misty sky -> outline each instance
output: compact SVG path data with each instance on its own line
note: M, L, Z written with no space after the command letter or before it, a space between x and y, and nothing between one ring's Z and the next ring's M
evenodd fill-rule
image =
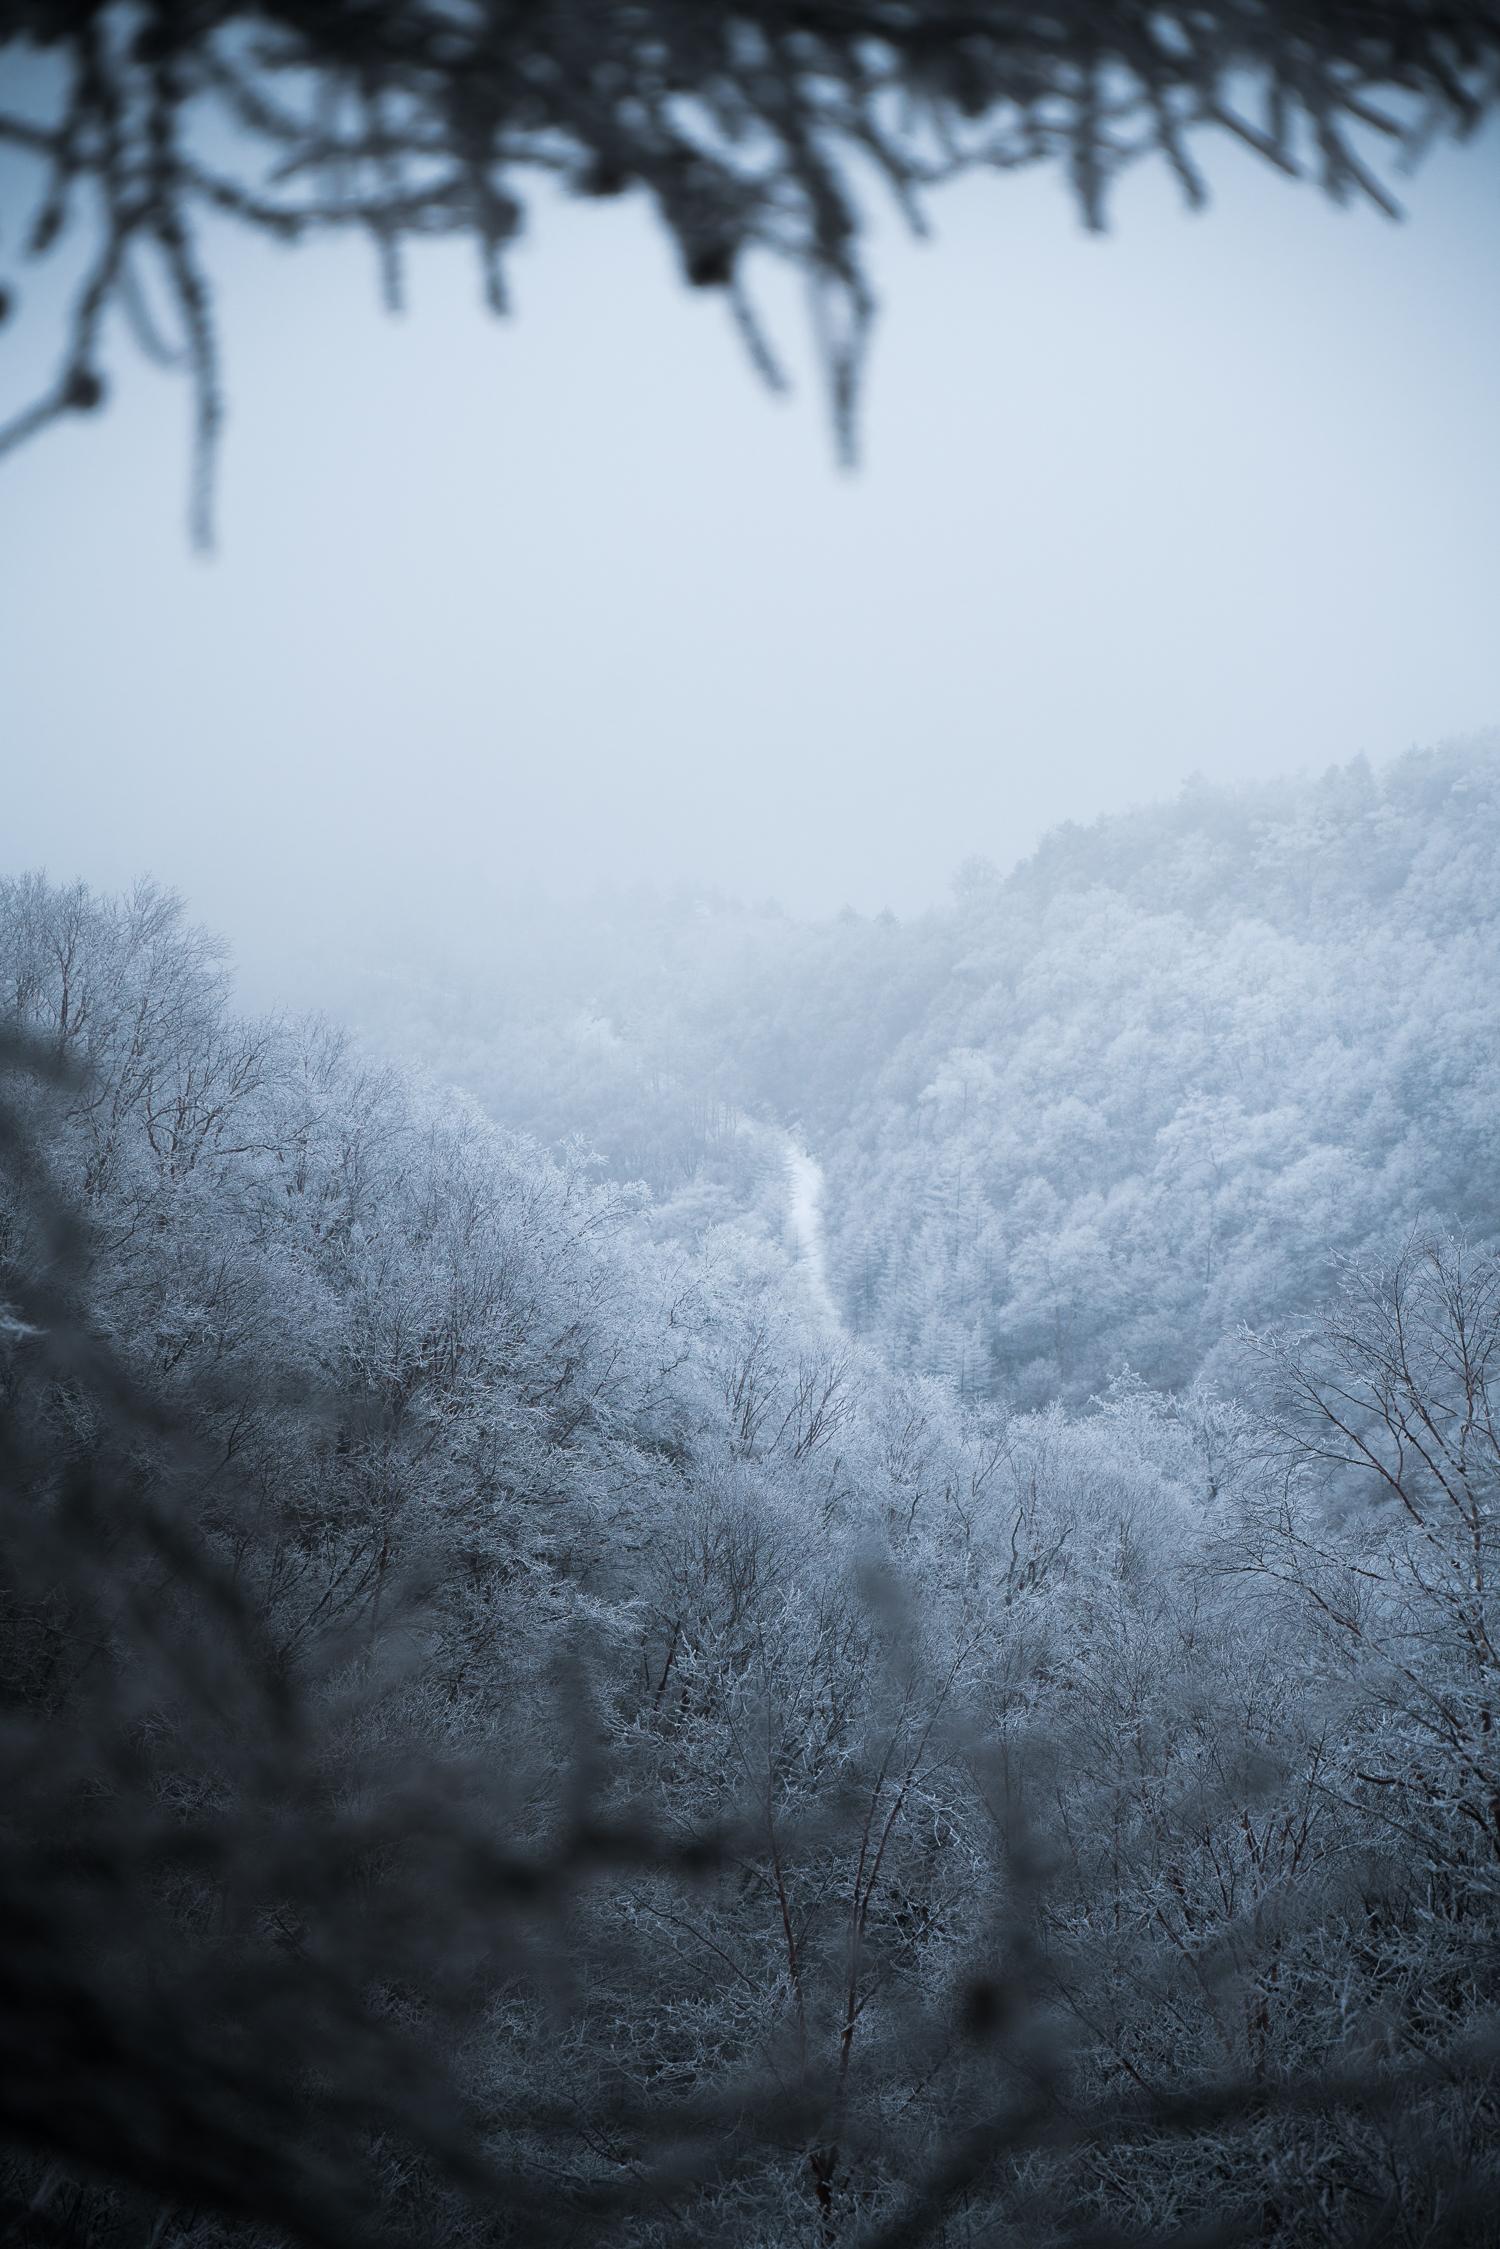
M804 910L922 908L971 852L1009 863L1051 825L1173 790L1185 776L1244 777L1399 750L1500 722L1499 132L1474 151L1439 151L1409 188L1406 227L1328 204L1220 148L1210 213L1187 216L1165 175L1129 183L1105 241L1085 237L1056 176L975 182L936 200L933 246L881 229L875 264L883 300L857 477L837 471L791 284L765 289L772 325L801 374L791 401L758 386L716 301L686 293L648 216L633 207L545 208L510 269L518 317L496 324L478 311L469 257L446 248L417 262L406 321L383 317L362 251L231 251L221 299L232 413L220 481L221 552L207 563L187 551L185 394L120 347L117 402L0 467L0 613L6 688L4 862L115 885L147 870L185 889L196 912L263 960L415 912L439 925L510 886L701 882ZM4 406L35 375L47 284L24 278L23 317L0 334Z

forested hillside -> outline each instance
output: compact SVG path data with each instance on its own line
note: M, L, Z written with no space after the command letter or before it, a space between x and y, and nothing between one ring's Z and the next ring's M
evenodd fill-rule
M1492 871L1500 858L1500 754L1492 747L1410 757L1378 778L1359 765L1312 783L1231 794L1193 788L1176 804L1057 834L1007 882L972 885L954 916L948 981L916 1030L898 1041L828 1141L835 1275L854 1320L898 1360L1021 1404L1084 1399L1124 1365L1167 1388L1228 1369L1224 1345L1239 1325L1310 1307L1325 1290L1330 1250L1367 1250L1405 1226L1441 1214L1492 1235L1500 1222L1500 923Z
M1474 749L1070 829L1004 881L972 869L944 915L814 926L690 902L537 930L510 973L378 978L352 997L404 1068L317 1018L241 1016L223 954L156 888L112 900L34 876L0 884L0 1456L7 1480L0 1600L0 1906L13 1933L0 2000L4 2221L15 2241L73 2244L843 2245L1227 2241L1296 2246L1496 2240L1500 1893L1500 1395L1493 891L1500 765ZM787 1238L790 1134L824 1163L836 1318Z
M948 910L903 926L888 916L809 924L712 900L616 901L475 934L484 959L346 985L346 1002L385 1043L467 1083L492 1113L550 1138L581 1131L616 1172L724 1213L755 1192L768 1159L743 1122L771 1120L800 1129L826 1168L830 1272L847 1324L901 1368L949 1378L962 1394L1022 1406L1085 1401L1126 1367L1168 1389L1228 1373L1238 1327L1316 1305L1333 1250L1371 1251L1419 1220L1461 1222L1490 1237L1500 1226L1500 940L1500 745L1491 740L1236 792L1191 786L1177 802L1058 831L1008 878L970 866Z

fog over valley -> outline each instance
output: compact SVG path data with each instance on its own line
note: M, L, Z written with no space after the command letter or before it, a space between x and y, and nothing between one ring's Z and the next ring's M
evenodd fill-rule
M1490 434L1500 321L1492 270L1500 137L1490 130L1396 183L1410 217L1331 206L1229 144L1214 159L1212 209L1186 213L1169 174L1124 177L1107 237L1087 235L1052 172L962 182L930 204L935 241L913 244L877 199L871 256L883 306L864 386L857 471L838 469L797 288L770 268L755 283L797 388L779 399L758 384L720 307L680 291L659 231L635 205L542 203L510 264L514 318L495 322L476 302L466 247L434 245L411 260L404 317L383 314L368 261L351 247L223 245L216 307L229 379L211 564L184 537L188 421L180 384L121 353L110 408L11 458L1 528L12 860L116 888L150 871L229 937L266 1005L284 998L324 948L401 926L483 945L487 916L518 892L577 900L602 887L706 888L805 915L929 909L973 852L1009 867L1055 826L1174 794L1190 775L1240 782L1395 755L1494 725L1500 701L1493 600L1500 472ZM5 333L9 396L46 372L51 304ZM28 307L59 285L25 273Z
M193 7L28 1L0 31L0 631L6 686L0 873L0 2236L44 2249L1500 2249L1500 450L1495 437L1497 9L886 0Z

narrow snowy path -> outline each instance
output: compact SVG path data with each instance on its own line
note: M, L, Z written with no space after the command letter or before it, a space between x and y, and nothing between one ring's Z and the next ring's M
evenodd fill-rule
M842 1322L828 1282L822 1215L824 1180L821 1164L788 1133L785 1137L785 1158L788 1183L788 1221L799 1267L818 1319L831 1329L841 1328Z

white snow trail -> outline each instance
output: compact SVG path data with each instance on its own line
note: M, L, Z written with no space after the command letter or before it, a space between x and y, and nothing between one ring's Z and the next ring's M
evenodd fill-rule
M785 1159L788 1182L788 1223L796 1255L815 1312L821 1324L836 1330L843 1326L828 1280L822 1216L824 1177L821 1165L790 1133L785 1135Z

